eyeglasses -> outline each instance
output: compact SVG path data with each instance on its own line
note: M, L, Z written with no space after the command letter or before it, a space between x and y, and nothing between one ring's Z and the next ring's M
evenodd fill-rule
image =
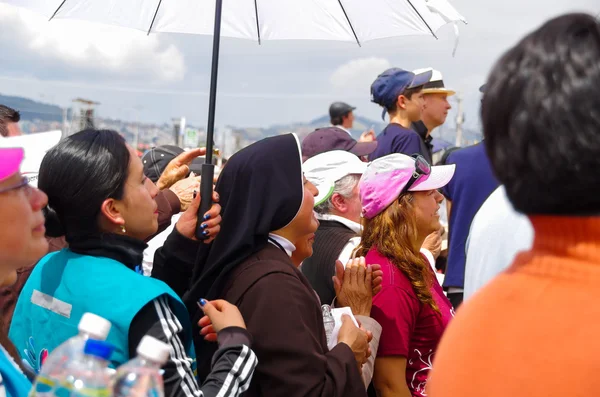
M413 157L415 161L415 170L412 175L410 179L403 189L401 193L402 194L408 191L422 176L429 175L431 172L431 166L424 157L418 154L414 154L410 157Z
M23 176L20 181L16 184L8 187L0 188L0 193L4 193L20 189L25 188L28 193L32 187L29 184L29 178L24 176Z

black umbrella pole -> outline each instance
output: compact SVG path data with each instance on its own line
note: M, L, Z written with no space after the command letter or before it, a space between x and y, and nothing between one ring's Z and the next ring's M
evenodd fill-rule
M214 166L212 163L215 119L216 101L218 74L218 67L220 48L220 40L222 8L222 0L215 0L215 15L213 41L213 47L211 71L211 77L209 97L209 107L207 131L206 160L202 167L201 194L201 203L199 208L196 232L196 236L199 240L203 240L207 238L203 233L202 225L205 213L211 208L212 204L213 179L214 175Z

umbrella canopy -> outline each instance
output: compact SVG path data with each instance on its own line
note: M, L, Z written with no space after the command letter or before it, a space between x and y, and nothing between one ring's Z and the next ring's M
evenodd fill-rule
M223 0L221 36L254 40L324 40L365 42L370 40L409 35L432 35L447 22L466 21L446 0ZM148 32L164 32L212 35L215 21L215 0L206 0L1 0L5 2L35 11L50 19L65 18L84 20L127 27Z
M170 0L0 0L13 5L26 8L45 15L49 19L68 18L115 25L151 32L162 32L213 35L213 49L207 130L207 149L206 162L202 167L201 205L198 211L197 238L203 239L200 219L212 204L212 184L214 169L212 161L220 36L257 40L317 40L355 41L359 44L366 41L397 36L428 34L434 35L441 26L449 22L466 21L446 0Z

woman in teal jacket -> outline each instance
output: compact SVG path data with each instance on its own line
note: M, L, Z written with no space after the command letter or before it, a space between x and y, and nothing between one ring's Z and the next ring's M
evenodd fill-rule
M48 196L48 205L45 210L47 234L51 236L65 235L70 248L46 256L35 266L18 300L9 335L24 358L39 357L39 349L51 350L76 333L78 323L84 312L90 312L110 320L112 327L107 339L115 348L110 365L116 367L130 359L143 335L151 335L171 345L171 356L164 368L165 395L170 396L215 396L224 390L231 395L242 394L257 362L250 347L250 337L237 308L224 302L219 302L227 321L213 321L214 328L219 332L220 349L214 358L213 372L200 389L196 383L193 341L188 311L178 296L164 282L141 275L142 254L147 245L143 241L157 231L157 205L154 199L158 192L156 186L144 175L142 162L116 131L90 129L82 131L65 139L47 153L41 165L38 185ZM173 233L165 243L165 248L175 240L177 245L186 244L191 252L195 252L201 243L185 236L192 236L196 225L196 214L200 201L198 197L178 222ZM215 206L205 217L203 227L208 234L214 232L220 221L219 207Z
M48 249L48 244L44 236L44 217L42 211L47 202L47 196L37 189L30 187L27 178L20 174L20 165L24 156L23 148L0 148L0 286L9 286L15 282L17 277L16 270L38 260ZM26 397L32 385L16 363L17 353L14 347L5 334L3 325L0 329L0 395L14 397Z

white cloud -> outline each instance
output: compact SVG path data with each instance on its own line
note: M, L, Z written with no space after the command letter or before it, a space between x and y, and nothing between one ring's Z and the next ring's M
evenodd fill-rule
M392 66L391 62L384 58L371 57L367 58L360 58L352 60L338 67L330 76L330 82L334 89L341 93L352 94L360 94L364 95L369 92L369 88L372 83L379 74Z
M148 36L140 31L74 20L54 20L50 22L38 15L8 5L0 4L0 24L5 32L11 30L18 33L18 39L27 50L46 61L61 62L83 70L121 75L139 75L167 82L182 81L186 71L184 56L174 45L163 46L156 35Z

